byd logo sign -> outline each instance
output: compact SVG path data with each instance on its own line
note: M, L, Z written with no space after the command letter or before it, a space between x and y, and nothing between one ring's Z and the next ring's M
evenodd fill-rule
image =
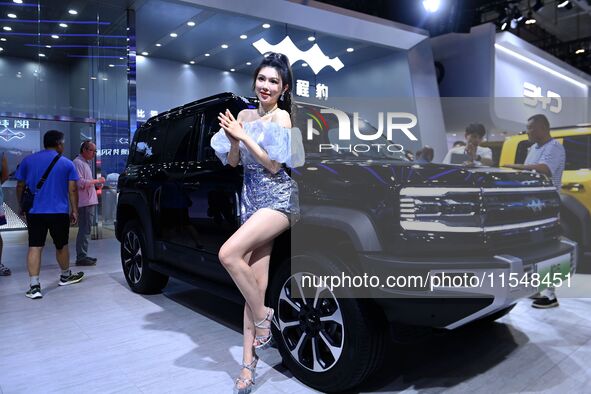
M383 140L384 132L384 112L378 112L378 125L377 130L373 133L366 134L361 132L359 126L360 121L358 112L353 113L353 123L351 128L351 122L347 113L334 109L321 109L320 114L331 114L335 115L338 121L338 141L351 141L351 129L352 129L356 140L367 141L372 141ZM418 124L417 118L414 114L405 112L388 112L385 117L386 129L386 139L392 142L394 131L401 131L406 137L412 141L418 141L417 137L410 130ZM358 144L342 146L338 144L320 144L319 151L321 152L326 149L331 149L337 151L343 150L360 153L367 152L373 148L377 149L378 152L384 149L392 153L404 151L404 147L399 144L391 144L376 143L372 144ZM307 119L307 134L306 138L310 141L313 140L314 134L319 135L318 131L313 128L313 119Z
M554 113L560 113L562 109L562 99L560 95L550 90L548 90L544 96L542 93L542 88L533 84L528 82L523 82L523 91L524 103L529 106L537 107L540 102L544 110L548 109L550 111Z

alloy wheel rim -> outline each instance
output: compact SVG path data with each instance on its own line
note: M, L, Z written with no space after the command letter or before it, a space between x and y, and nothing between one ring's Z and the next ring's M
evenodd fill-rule
M127 277L133 284L137 284L140 280L142 275L143 265L141 246L137 234L133 231L129 231L126 235L123 244L123 260L125 273Z
M343 351L345 330L340 305L334 293L327 287L318 287L313 290L315 296L306 298L302 286L302 277L306 276L315 277L312 273L296 273L288 278L282 286L277 307L277 324L283 341L294 360L303 367L311 371L319 373L325 372L332 368L339 360Z

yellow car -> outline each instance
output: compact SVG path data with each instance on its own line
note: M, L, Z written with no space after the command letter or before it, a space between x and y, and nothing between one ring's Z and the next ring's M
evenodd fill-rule
M562 179L561 198L562 202L561 213L561 221L564 230L565 236L578 242L579 246L579 272L591 272L591 258L583 258L584 254L591 252L591 126L585 127L572 127L556 129L552 129L551 136L563 144L566 154L566 161ZM499 163L501 167L507 164L522 164L525 160L530 145L527 133L507 138L502 147Z

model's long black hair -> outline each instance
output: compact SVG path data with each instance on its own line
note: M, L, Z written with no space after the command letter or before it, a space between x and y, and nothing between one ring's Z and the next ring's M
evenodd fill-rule
M256 79L260 71L264 67L271 67L276 69L282 80L283 86L288 85L288 88L283 95L283 99L279 98L278 103L278 108L282 109L288 112L293 120L292 111L292 98L293 76L289 61L286 55L279 53L271 52L267 52L259 66L255 69L253 77L252 88L254 91L256 84Z

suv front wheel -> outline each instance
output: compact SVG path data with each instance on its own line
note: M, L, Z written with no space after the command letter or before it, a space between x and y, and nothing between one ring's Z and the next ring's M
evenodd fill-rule
M132 220L125 225L122 236L121 249L121 256L122 266L126 281L133 291L140 294L155 294L161 292L168 282L169 277L151 269L145 254L145 237L141 226L136 220Z
M346 268L338 259L319 255L299 255L284 260L274 276L270 286L270 301L276 312L273 334L284 363L300 381L318 390L325 392L341 392L359 384L379 365L385 341L385 332L382 318L367 301L344 296L337 298L332 290L326 287L310 290L305 295L302 286L302 278L306 275L340 275Z

